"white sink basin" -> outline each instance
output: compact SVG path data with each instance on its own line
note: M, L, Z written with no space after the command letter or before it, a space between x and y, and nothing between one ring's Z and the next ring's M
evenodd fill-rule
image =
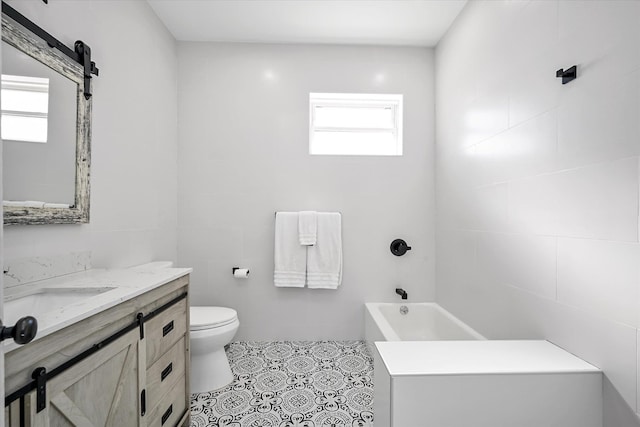
M37 318L42 314L62 309L68 306L88 299L116 288L113 287L89 287L87 288L44 288L30 294L8 299L4 303L4 324L11 325L15 323L19 318L30 315Z

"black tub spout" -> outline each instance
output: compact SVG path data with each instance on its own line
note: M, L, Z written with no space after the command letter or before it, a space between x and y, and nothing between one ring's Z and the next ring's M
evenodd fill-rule
M403 300L406 300L408 297L408 295L406 291L401 288L396 288L395 292L402 297Z

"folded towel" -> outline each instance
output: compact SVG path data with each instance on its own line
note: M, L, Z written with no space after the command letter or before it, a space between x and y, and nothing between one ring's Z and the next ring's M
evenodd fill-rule
M317 241L315 246L307 247L307 287L317 289L335 289L341 284L342 276L342 251L341 228L341 215L338 213L317 213Z
M306 246L299 245L298 230L298 213L286 212L279 212L276 214L275 225L274 272L274 285L278 287L304 287L305 283L306 269Z
M300 245L307 246L312 246L316 244L317 236L317 213L314 211L303 211L299 213L299 220L298 224L299 234L299 241Z

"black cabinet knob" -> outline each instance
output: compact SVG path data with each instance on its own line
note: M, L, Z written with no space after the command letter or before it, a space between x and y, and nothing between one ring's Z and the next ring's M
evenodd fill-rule
M32 341L36 336L38 327L36 318L30 316L26 316L18 320L14 326L10 327L1 326L0 333L0 341L4 341L6 339L11 338L18 344L26 344Z

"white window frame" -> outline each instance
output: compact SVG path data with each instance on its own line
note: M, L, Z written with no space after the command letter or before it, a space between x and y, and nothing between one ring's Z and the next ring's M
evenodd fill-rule
M343 93L310 93L309 98L309 153L312 155L336 155L389 156L402 156L403 152L403 133L402 129L403 113L403 94L365 94ZM391 133L395 140L395 152L374 154L370 153L335 154L313 153L314 136L316 131L351 132L374 133ZM315 110L319 107L333 107L362 108L377 107L390 108L393 114L392 127L388 128L346 127L315 126Z
M49 94L49 79L45 78L13 75L7 75L3 74L1 81L1 90L10 90L20 92L33 92ZM1 115L18 117L43 119L47 120L47 131L48 129L48 112L40 112L20 110L9 110L1 109ZM25 137L23 138L2 138L6 140L21 142L46 143L48 140L48 131L43 141Z

